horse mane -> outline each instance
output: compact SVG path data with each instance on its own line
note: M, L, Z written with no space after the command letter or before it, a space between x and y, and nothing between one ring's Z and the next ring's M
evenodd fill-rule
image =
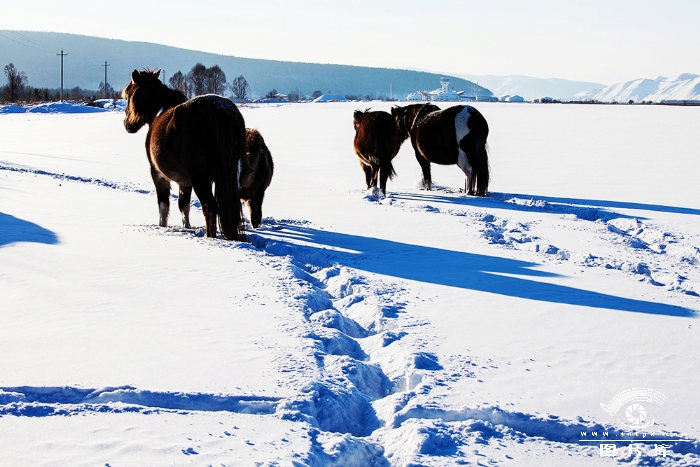
M121 96L126 99L133 96L137 88L152 88L148 90L157 93L157 100L162 100L165 105L164 110L171 107L178 105L188 100L184 93L178 90L169 87L160 81L159 77L161 69L144 68L141 72L135 70L132 74L132 80L124 89Z
M159 112L174 107L187 101L187 97L182 92L170 88L159 80L160 71L146 68L141 71L133 70L130 83L123 90L122 97L128 101L126 112L125 124L137 131L144 124L150 124Z
M364 117L370 112L370 108L368 108L363 111L361 110L355 110L353 116L353 125L356 130L358 126L361 122Z
M440 111L439 107L433 104L427 102L420 104L412 104L404 107L394 106L391 109L391 113L394 117L399 127L399 131L402 141L406 140L410 135L412 129L418 118L434 111Z

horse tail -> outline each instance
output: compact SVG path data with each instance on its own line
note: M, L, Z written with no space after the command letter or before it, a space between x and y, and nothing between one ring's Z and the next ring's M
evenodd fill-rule
M215 193L218 204L220 229L227 240L245 241L242 211L239 193L239 163L246 151L246 132L242 117L239 115L226 121L226 125L218 125L216 135L216 160Z
M475 192L477 196L486 196L490 179L490 171L488 159L488 153L486 145L486 138L479 137L474 139L475 151L475 163L473 167L475 176L472 179L472 192Z
M380 170L385 173L388 174L388 179L393 180L393 179L396 175L392 162L391 157L387 157L389 158L383 158L380 165Z
M389 180L393 179L396 175L392 162L392 157L393 155L390 142L384 138L384 140L375 142L375 153L369 156L371 160L378 165L381 172L387 174Z
M469 120L470 134L471 150L467 152L470 164L472 165L473 175L471 181L470 191L474 193L478 196L487 196L490 179L490 172L487 147L487 139L489 131L488 125L485 119L476 109L470 108L471 115Z

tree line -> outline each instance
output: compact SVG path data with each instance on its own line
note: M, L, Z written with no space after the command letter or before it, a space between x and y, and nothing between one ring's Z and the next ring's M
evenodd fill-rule
M208 68L201 63L197 63L190 71L184 74L179 69L168 81L171 88L181 91L189 98L205 94L212 94L225 95L230 92L231 97L238 99L245 100L251 99L251 88L245 77L241 75L235 78L229 83L223 70L217 65ZM284 99L295 102L305 98L297 88L284 97ZM264 95L264 98L271 98L282 97L278 91L274 88Z
M225 95L230 92L231 97L243 100L251 99L251 89L245 77L241 75L235 78L229 83L223 70L217 65L207 67L198 62L190 71L184 74L179 70L170 77L169 82L170 87L181 91L189 98L205 94L212 94ZM25 73L17 69L14 64L10 62L3 70L7 80L5 85L0 88L0 102L37 102L56 101L60 99L60 90L56 88L35 88L28 85L28 79ZM101 82L97 90L91 90L83 89L77 86L63 91L63 99L74 100L91 101L98 98L109 98L116 99L120 97L120 91L114 90L110 84ZM277 90L273 88L263 98L278 98L294 102L307 98L296 88L287 95L280 95ZM362 96L347 95L348 100L361 100ZM317 90L311 95L311 100L323 94ZM365 99L374 97L367 95Z
M28 103L39 102L58 101L61 96L61 92L59 88L39 88L28 85L28 78L24 72L17 69L13 63L9 63L3 69L6 79L6 84L0 87L0 102L6 102L17 103L24 102ZM97 90L92 90L84 89L78 86L68 89L63 90L63 99L89 101L102 97L115 99L120 97L120 91L115 91L109 83L105 84L101 82Z
M250 98L250 87L246 79L241 75L229 83L223 70L217 65L208 68L201 63L196 63L187 74L183 74L179 69L169 80L169 84L171 88L178 90L190 98L200 95L211 94L225 95L226 91L230 90L234 98L245 99Z

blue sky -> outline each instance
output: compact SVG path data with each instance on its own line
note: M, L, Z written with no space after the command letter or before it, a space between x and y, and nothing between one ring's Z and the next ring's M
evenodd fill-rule
M607 84L643 77L671 76L686 72L700 74L700 0L586 0L485 0L401 1L363 0L341 1L300 0L295 1L177 0L162 2L123 0L117 3L79 0L26 0L5 6L0 17L0 29L55 31L137 41L145 41L235 56L298 61L428 70L443 73L508 75L513 74L591 81Z

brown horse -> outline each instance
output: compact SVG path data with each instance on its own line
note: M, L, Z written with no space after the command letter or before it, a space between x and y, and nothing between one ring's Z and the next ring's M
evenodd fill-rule
M238 190L238 166L245 153L246 130L243 118L235 104L229 99L214 95L200 96L189 100L180 92L169 88L159 80L160 71L147 70L140 72L134 69L131 81L123 91L123 96L127 101L124 123L127 132L134 133L145 125L149 126L146 138L146 150L158 198L161 226L167 226L171 180L179 185L178 205L182 214L183 226L190 228L189 215L191 193L193 188L201 204L206 223L206 233L208 237L217 237L217 214L222 234L229 240L244 240L240 200ZM216 197L211 193L214 182Z
M241 200L247 201L250 214L250 222L254 228L259 227L262 219L262 205L265 191L270 184L273 174L274 166L271 154L261 134L255 129L248 128L246 131L246 154L241 160L239 194Z
M392 107L391 112L399 126L402 141L410 136L414 151L423 173L423 182L429 191L432 186L430 162L445 165L457 164L465 175L465 190L469 195L486 196L490 179L486 142L489 131L488 124L480 112L471 106L459 105L442 110L435 105L426 103L410 105L403 107Z
M372 191L372 196L379 197L385 196L387 180L392 178L396 175L391 161L397 154L403 141L399 136L398 127L396 121L389 113L381 111L370 112L367 108L365 111L355 110L353 123L356 133L354 141L354 149L360 161L361 166L365 174L367 189ZM376 183L379 177L379 191Z

